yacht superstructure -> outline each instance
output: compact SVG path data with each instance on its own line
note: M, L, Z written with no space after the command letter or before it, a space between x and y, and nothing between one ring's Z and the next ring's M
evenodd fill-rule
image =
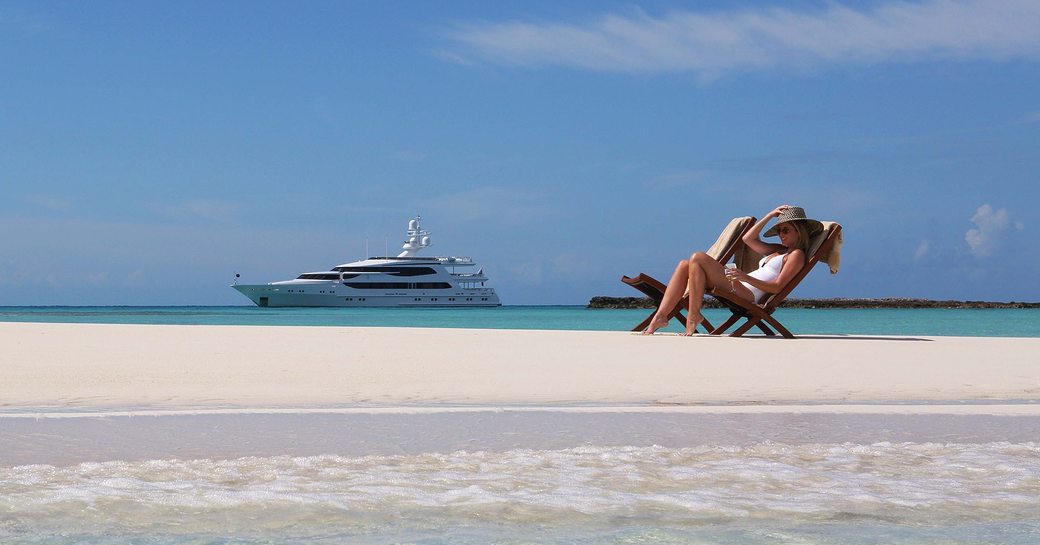
M303 273L294 279L264 284L248 285L235 283L231 286L261 307L477 307L501 306L500 300L493 288L484 286L488 279L480 267L474 272L457 272L470 270L477 265L468 257L420 257L416 253L432 244L429 232L421 228L420 217L409 221L407 236L398 257L371 257L358 261L342 264L325 271Z

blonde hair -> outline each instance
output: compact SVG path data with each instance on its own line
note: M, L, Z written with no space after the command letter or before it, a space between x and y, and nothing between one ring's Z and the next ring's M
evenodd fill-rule
M807 255L812 238L809 229L809 222L793 220L794 221L785 222L797 231L798 235L798 240L797 245L789 250L798 249L802 249Z

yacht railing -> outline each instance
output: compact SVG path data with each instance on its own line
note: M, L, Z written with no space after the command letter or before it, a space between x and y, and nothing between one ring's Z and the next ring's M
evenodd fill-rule
M468 257L456 256L450 257L437 257L436 259L441 262L450 265L473 264L474 262L472 258Z

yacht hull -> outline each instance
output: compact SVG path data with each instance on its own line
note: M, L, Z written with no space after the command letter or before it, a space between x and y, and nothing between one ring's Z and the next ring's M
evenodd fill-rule
M492 288L454 288L434 291L412 290L385 291L352 289L338 284L310 285L305 287L270 284L236 285L231 286L260 307L494 307L501 306L499 298Z

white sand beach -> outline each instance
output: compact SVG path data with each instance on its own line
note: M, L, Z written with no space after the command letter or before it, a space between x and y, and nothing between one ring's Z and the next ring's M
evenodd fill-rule
M635 405L847 403L1040 400L1040 338L881 337L823 336L794 339L660 336L646 337L620 332L300 327L54 324L2 323L0 327L3 379L0 383L0 410L23 408L120 408L185 409L271 407L473 405L553 405L598 404Z
M63 465L86 461L163 459L171 457L230 459L244 456L375 455L527 448L556 449L585 446L670 446L830 443L1038 441L1040 432L1040 338L1006 338L819 336L794 339L659 336L647 337L621 332L308 327L123 325L0 323L2 354L0 400L0 465L41 463Z

